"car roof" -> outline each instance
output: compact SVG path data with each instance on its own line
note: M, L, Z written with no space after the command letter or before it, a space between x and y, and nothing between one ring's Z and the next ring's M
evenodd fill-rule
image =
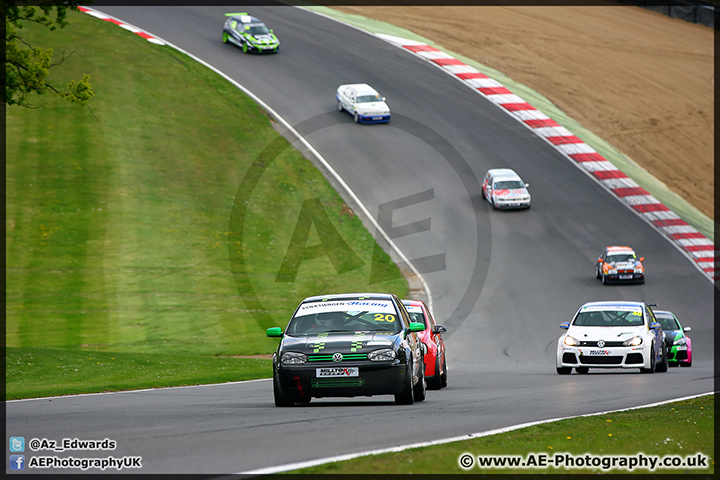
M255 17L250 16L246 13L238 13L236 14L226 14L232 19L234 19L243 24L265 24Z
M646 306L645 302L637 301L596 301L592 302L588 302L582 305L581 308L592 306L605 307L612 308L610 307L625 306L623 307L631 306L635 307L642 306Z
M425 303L419 300L407 299L403 299L401 300L404 305L417 306L423 306L424 304Z
M634 250L630 247L626 246L607 246L606 249L610 252L619 252L624 251L633 252L634 254Z
M340 86L339 88L344 87L348 87L352 88L359 94L379 94L374 88L367 84L363 83L359 83L357 84L345 84Z
M397 298L394 294L380 293L343 293L339 294L334 294L313 296L305 298L301 303L310 302L321 301L344 300L366 299L369 300L393 300Z
M487 172L495 176L506 176L519 177L519 176L514 170L507 168L499 168L497 169L491 169Z

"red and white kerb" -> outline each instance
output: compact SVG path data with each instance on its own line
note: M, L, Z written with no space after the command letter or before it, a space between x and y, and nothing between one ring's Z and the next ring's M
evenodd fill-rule
M720 257L716 252L713 242L700 233L659 201L591 147L539 110L534 107L493 79L446 53L424 43L382 34L376 35L423 58L467 84L490 101L521 122L584 170L613 193L620 200L651 224L682 250L709 279L714 280L715 260Z

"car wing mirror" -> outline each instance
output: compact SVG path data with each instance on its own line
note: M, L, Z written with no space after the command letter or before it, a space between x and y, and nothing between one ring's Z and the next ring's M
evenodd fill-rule
M528 183L526 183L524 184L526 188L529 188L530 186L530 184Z
M645 260L645 258L644 257L640 257L639 260L640 262L644 262Z
M269 337L274 337L278 338L279 337L283 337L284 333L280 327L271 327L266 330L266 336Z
M602 263L603 261L603 259L602 258L598 258L598 263Z
M445 326L438 324L437 323L433 329L433 333L436 334L440 334L447 333L447 329Z
M684 332L688 332L691 331L691 327L687 326L689 327L684 327L683 330Z
M562 322L559 327L563 329L569 329L569 322Z

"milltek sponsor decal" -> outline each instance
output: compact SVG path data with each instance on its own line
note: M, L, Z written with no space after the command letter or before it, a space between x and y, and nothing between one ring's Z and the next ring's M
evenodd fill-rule
M318 378L323 377L355 377L359 376L359 367L337 367L333 368L316 368L316 375Z

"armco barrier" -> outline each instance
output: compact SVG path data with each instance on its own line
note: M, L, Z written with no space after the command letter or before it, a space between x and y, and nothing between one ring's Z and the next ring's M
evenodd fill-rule
M701 24L714 29L715 11L717 5L709 2L686 0L618 0L619 2L637 6L658 12L673 18L678 18L689 22Z

